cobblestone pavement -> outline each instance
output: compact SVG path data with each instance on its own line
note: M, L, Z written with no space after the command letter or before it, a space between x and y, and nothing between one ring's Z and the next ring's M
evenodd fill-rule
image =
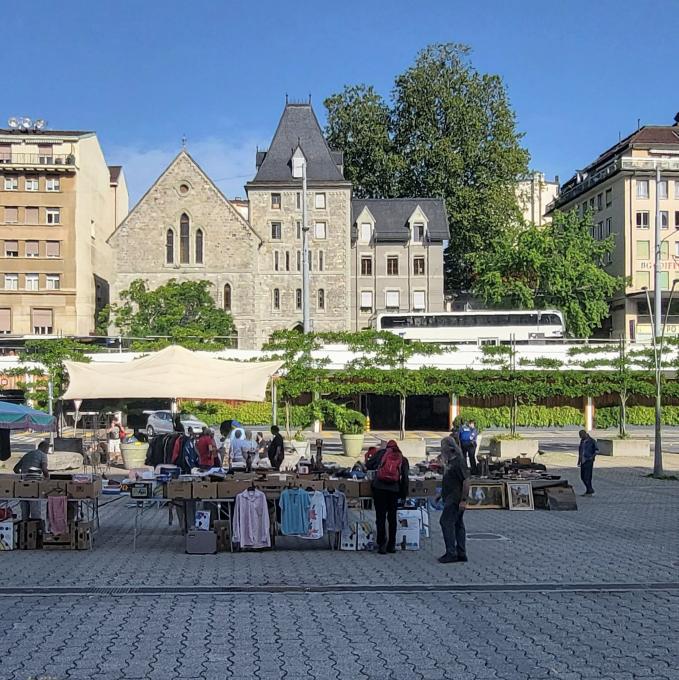
M6 680L26 680L42 676L54 679L222 680L228 678L270 680L314 678L319 680L358 679L442 679L572 680L595 677L599 680L679 679L679 597L676 593L530 594L419 594L377 595L368 593L311 595L165 596L128 599L78 598L4 599L2 677Z

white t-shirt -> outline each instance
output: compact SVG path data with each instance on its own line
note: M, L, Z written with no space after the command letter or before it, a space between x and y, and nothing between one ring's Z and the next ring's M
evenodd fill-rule
M312 539L316 540L322 538L324 534L323 527L323 522L327 516L327 512L323 493L319 491L310 492L310 505L308 513L308 530L306 535L301 536L301 538Z

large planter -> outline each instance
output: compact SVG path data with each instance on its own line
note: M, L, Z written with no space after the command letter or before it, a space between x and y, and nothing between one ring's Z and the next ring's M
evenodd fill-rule
M121 443L121 452L123 457L124 465L127 470L144 467L148 447L148 443L136 442L132 442L128 443Z
M402 453L411 463L426 459L426 441L422 438L410 438L408 439L400 440L395 440ZM381 444L381 448L386 447L387 441L382 440Z
M519 456L533 458L538 452L539 441L530 439L513 439L509 440L491 440L489 444L489 450L492 457L503 459L511 459Z
M357 458L361 458L365 435L361 433L362 434L341 434L340 437L342 443L344 455Z
M646 439L621 439L614 438L610 439L598 439L599 454L604 456L633 457L646 457L650 456L650 442Z

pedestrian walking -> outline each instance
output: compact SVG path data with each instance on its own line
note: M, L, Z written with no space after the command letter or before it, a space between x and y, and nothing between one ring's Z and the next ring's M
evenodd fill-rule
M444 564L468 561L466 550L466 532L464 522L464 514L469 493L470 473L464 456L452 432L448 437L444 438L441 443L441 459L444 464L444 470L442 486L442 496L444 503L444 508L441 515L440 524L446 549L446 553L437 560Z
M596 456L599 452L597 441L593 438L584 430L579 431L580 441L578 455L578 465L580 468L581 479L585 486L586 490L584 495L594 495L594 490L592 486L593 468Z
M464 458L468 460L468 464L472 475L476 476L478 473L478 468L476 458L476 453L478 433L473 420L465 423L460 427L459 434L459 438L460 444Z
M403 499L407 498L409 462L403 455L395 441L390 440L384 449L379 450L366 461L366 470L377 471L371 483L376 516L377 545L379 554L396 553L397 509L399 498Z

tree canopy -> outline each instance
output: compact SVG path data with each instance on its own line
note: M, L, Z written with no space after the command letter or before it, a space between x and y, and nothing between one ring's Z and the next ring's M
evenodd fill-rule
M520 144L521 139L503 82L499 76L480 73L471 65L469 48L459 44L433 44L419 53L414 64L396 79L390 103L385 102L369 85L348 86L325 101L328 112L327 137L330 145L345 153L345 174L357 187L357 195L365 197L440 197L445 199L450 225L450 240L446 255L446 286L449 291L470 290L475 279L476 254L489 250L496 235L521 220L515 192L516 182L527 173L529 154Z
M211 346L224 346L228 344L226 338L235 332L231 315L217 306L209 291L211 284L207 281L178 281L173 279L152 291L144 280L139 279L132 282L128 288L120 293L120 303L111 305L102 312L105 324L112 323L121 335L136 339L132 346L138 348L158 348L171 343L180 344L189 348Z
M591 216L578 216L574 211L567 214L556 212L552 224L543 227L529 226L505 231L495 242L491 250L479 254L477 258L477 278L474 291L486 304L516 308L555 308L564 312L567 332L576 337L589 337L609 315L608 299L624 286L624 279L608 274L602 265L614 246L614 239L596 240L591 233Z

